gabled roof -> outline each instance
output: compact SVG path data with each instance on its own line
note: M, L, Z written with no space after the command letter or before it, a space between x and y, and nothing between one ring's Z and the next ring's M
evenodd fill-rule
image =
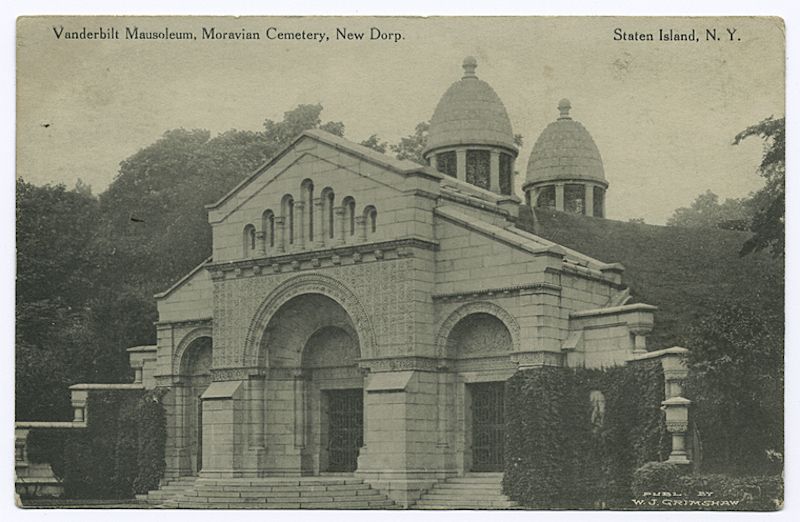
M622 266L616 263L605 263L584 254L557 244L534 234L515 227L513 223L508 222L508 226L504 227L475 218L450 206L439 206L435 208L435 213L468 229L476 231L493 238L515 248L534 254L540 254L549 252L564 256L575 264L582 265L597 270L617 269L622 270Z
M442 179L443 175L431 167L418 164L408 160L399 160L343 138L318 129L311 129L303 132L279 152L215 203L206 205L206 209L215 209L220 207L234 195L250 184L304 139L309 139L322 143L349 154L362 160L404 176L415 174L422 175L436 179Z
M165 291L155 294L154 297L156 300L165 298L166 297L189 281L192 277L203 269L208 264L212 261L212 257L209 257L202 262L181 278Z

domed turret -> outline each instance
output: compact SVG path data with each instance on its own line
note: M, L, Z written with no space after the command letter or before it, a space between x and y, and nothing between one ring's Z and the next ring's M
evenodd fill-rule
M563 211L599 217L605 217L604 199L608 183L605 178L602 158L594 141L584 126L570 117L571 103L566 99L562 99L558 106L560 114L559 118L547 126L537 140L531 153L527 167L526 181L523 187L528 204L535 207L548 207Z
M476 76L477 61L472 57L466 57L463 63L464 74L462 79L452 84L440 100L431 119L427 143L423 154L428 163L444 174L460 179L494 192L511 195L513 191L513 163L518 153L509 117L502 102L490 85Z

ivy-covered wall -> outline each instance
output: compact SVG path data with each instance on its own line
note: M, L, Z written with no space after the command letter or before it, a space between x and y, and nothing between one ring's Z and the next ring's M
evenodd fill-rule
M506 427L504 491L511 499L529 507L584 508L629 502L631 481L634 470L646 462L667 459L670 443L661 407L664 396L664 377L660 361L642 361L620 367L598 370L546 367L524 370L516 373L506 384Z
M165 467L166 420L162 400L165 390L158 389L147 391L115 390L91 391L87 400L88 426L83 429L33 429L28 438L28 458L33 462L49 462L56 477L62 480L65 498L118 499L132 498L136 493L144 493L157 487Z

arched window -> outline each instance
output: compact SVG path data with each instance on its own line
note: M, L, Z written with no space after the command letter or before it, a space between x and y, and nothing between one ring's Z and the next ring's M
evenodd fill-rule
M332 190L327 193L326 199L328 226L328 232L329 238L334 238L334 205L335 195Z
M255 227L251 224L249 224L244 227L243 238L243 251L244 257L248 258L253 256L255 252L256 246L256 232Z
M313 202L314 198L314 183L309 179L305 179L301 185L302 199L304 202L307 215L308 224L307 228L308 232L308 241L314 241L314 206Z
M286 194L282 200L282 215L284 218L285 235L288 239L289 244L294 244L294 201L292 195Z
M262 224L264 236L264 241L265 251L274 248L275 244L275 228L274 213L270 210L266 210L262 216Z
M364 213L364 218L367 236L371 235L375 233L377 228L377 211L375 207L370 205L365 208Z
M345 209L345 218L347 221L347 230L349 231L349 235L351 236L355 235L355 221L356 213L355 215L356 205L355 200L349 196L343 199L343 206Z
M320 192L320 197L322 201L322 218L324 222L321 225L320 233L323 234L323 240L326 238L334 238L334 193L332 187L326 187Z

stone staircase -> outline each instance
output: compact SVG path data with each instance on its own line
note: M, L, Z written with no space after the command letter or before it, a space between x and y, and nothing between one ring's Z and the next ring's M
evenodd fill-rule
M438 483L430 490L423 495L412 509L471 510L518 509L517 504L502 494L502 473L470 473L463 477L454 477Z
M228 479L179 479L137 498L141 501L164 508L217 509L397 509L395 503L384 495L359 479L345 476L291 477Z
M153 490L143 495L136 495L137 501L152 505L159 505L168 500L192 489L197 479L195 476L186 476L166 481L160 485L159 489Z

